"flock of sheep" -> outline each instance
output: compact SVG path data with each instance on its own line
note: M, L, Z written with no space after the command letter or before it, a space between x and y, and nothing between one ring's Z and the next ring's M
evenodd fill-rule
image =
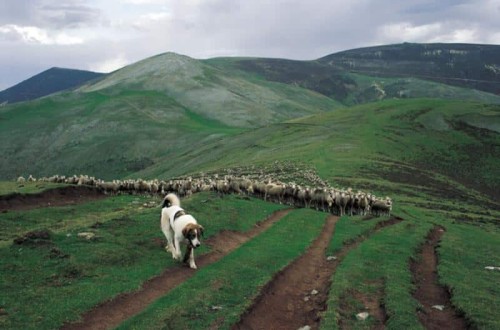
M355 192L350 189L338 189L332 188L320 180L320 187L303 186L293 183L285 183L275 180L268 176L253 178L246 176L228 175L220 176L215 174L211 176L204 175L197 178L190 177L165 181L161 180L147 180L137 179L105 181L84 175L67 177L58 175L39 179L39 181L80 185L94 186L108 194L128 193L133 194L159 194L163 195L172 192L176 193L181 197L186 197L198 192L207 191L213 191L222 196L230 193L257 197L271 202L304 208L313 208L319 211L329 212L336 215L364 215L371 214L376 216L389 215L392 209L392 201L390 197L380 198L372 194L359 191ZM27 179L19 177L17 182L32 181L38 181L31 174Z

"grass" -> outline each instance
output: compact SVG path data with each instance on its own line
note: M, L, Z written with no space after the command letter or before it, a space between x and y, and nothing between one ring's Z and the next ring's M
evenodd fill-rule
M438 249L439 264L438 269L441 284L449 288L453 295L452 302L458 310L463 312L472 326L481 329L500 329L500 321L496 314L500 306L500 289L498 285L500 278L500 272L485 269L486 266L500 266L500 234L496 228L480 228L462 224L450 223L443 215L432 220L444 226L446 230Z
M52 183L44 182L29 182L19 183L15 181L0 181L0 196L3 196L15 194L36 194L46 190L66 186L63 184Z
M151 199L132 196L117 196L98 202L69 207L44 209L0 214L0 221L4 224L17 216L21 217L19 233L36 229L49 232L49 239L30 239L21 244L11 243L11 234L6 232L6 226L1 230L2 237L8 237L0 247L0 289L2 293L0 305L5 314L0 317L0 327L4 329L25 329L58 328L65 322L77 320L81 314L101 302L109 299L120 293L136 290L146 280L161 273L165 268L177 265L157 242L165 240L159 228L159 208L142 208L142 203ZM183 204L207 229L205 235L209 237L224 229L247 230L257 222L281 207L253 199L248 200L234 196L226 197L222 200L210 194L197 194ZM81 231L96 233L96 239L88 240L76 236ZM200 253L208 252L208 248L204 245ZM39 222L32 225L25 224L35 220Z
M332 279L332 284L328 301L328 308L324 315L321 325L321 329L338 329L341 321L344 327L353 328L368 328L374 324L373 316L369 319L368 324L361 325L355 318L356 314L366 310L361 301L355 299L354 293L370 296L374 296L374 292L382 292L379 297L384 305L389 318L386 325L388 329L417 329L421 328L416 312L418 304L411 295L413 287L411 275L408 262L415 254L416 249L423 241L428 231L431 227L431 223L423 221L417 216L409 218L402 222L382 229L370 235L362 234L357 223L346 220L340 222L341 226L338 230L342 230L343 235L354 238L364 235L368 237L356 248L348 253L338 267ZM329 249L334 251L339 248L334 239Z
M218 329L228 329L239 320L240 315L247 309L262 287L272 278L274 274L302 254L317 236L324 224L325 214L303 209L294 211L278 222L265 232L245 244L218 262L201 269L192 277L149 306L145 311L123 323L120 329L159 329L163 328L182 329L197 329L208 328L216 323ZM216 311L213 306L222 307Z
M135 110L124 106L127 100L147 110L137 123L142 138L130 144L132 133L120 132L108 137L109 126L99 135L77 134L93 127L80 125L75 132L81 144L70 145L62 154L57 154L55 146L66 138L62 130L56 141L43 136L36 147L42 163L49 164L52 169L63 168L72 162L80 164L82 155L88 161L81 169L95 169L110 179L122 176L167 178L190 173L209 172L228 173L227 169L246 166L273 171L274 164L288 163L292 181L294 164L306 164L334 186L367 190L379 196L390 195L396 204L394 212L405 219L403 223L369 234L376 221L364 221L360 218L344 218L338 223L329 253L337 253L348 240L365 235L366 240L347 255L335 274L324 327L337 326L339 318L352 325L352 315L361 305L353 291L375 296L380 294L389 316L387 328L420 328L416 313L419 304L410 296L413 289L408 264L432 226L438 223L447 229L439 248L439 280L453 291L453 302L466 316L472 325L486 329L499 327L496 315L499 304L496 273L483 269L487 265L498 266L498 232L500 208L497 197L500 177L498 124L500 108L496 105L435 99L389 100L273 124L250 130L233 129L205 118L191 108L179 123L179 130L188 129L189 135L178 135L176 130L166 134L163 126L149 116L157 116L155 98L129 92L114 101L96 92L83 111L104 113L107 125L114 115L106 110L119 109L127 120L133 119ZM25 327L23 321L42 327L53 327L68 319L76 319L81 312L120 292L137 288L143 279L171 265L162 250L148 240L161 237L157 224L157 210L139 209L140 204L133 205L134 197L122 196L86 206L5 213L0 215L4 231L0 232L2 239L2 292L10 293L0 299L0 305L9 315L0 317L1 327ZM188 206L213 233L228 227L246 230L271 211L254 212L264 207L260 202L233 197L218 199L211 195L196 195ZM14 237L34 229L45 229L51 232L51 240L45 245L14 246L11 242ZM35 105L19 114L1 110L3 128L10 122L20 126L22 116L35 116ZM52 100L40 100L40 120L64 108ZM80 230L96 230L101 238L90 242L78 240L74 235ZM28 151L13 143L6 143L7 155ZM178 144L162 144L161 149L153 142L160 136L162 143L175 134ZM27 311L16 301L23 296L34 305ZM163 313L154 325L162 328L171 317ZM245 274L236 274L235 281L244 286ZM66 295L76 296L83 302L64 301ZM234 299L250 300L251 295L238 295ZM47 129L55 135L59 127L55 124ZM165 307L174 304L172 298L165 298ZM102 228L88 228L97 222L103 222ZM102 281L103 286L98 293L93 286ZM217 268L219 278L229 269ZM9 168L24 169L14 161ZM57 305L61 312L43 308ZM166 103L175 101L166 96L160 99ZM217 218L220 213L231 215L225 219ZM156 262L143 262L146 255ZM145 240L140 242L134 237L139 234ZM284 174L274 165L275 174ZM237 318L236 308L230 319ZM0 127L1 134L10 134ZM129 240L135 243L125 248ZM126 167L134 159L132 168ZM88 147L97 142L95 149Z

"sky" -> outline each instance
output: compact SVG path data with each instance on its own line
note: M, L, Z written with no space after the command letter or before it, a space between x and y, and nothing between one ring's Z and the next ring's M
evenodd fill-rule
M0 91L52 67L59 67L104 72L110 72L137 61L169 51L200 59L223 56L252 56L310 60L343 50L378 45L405 42L434 43L432 42L500 44L500 0L293 0L0 0Z

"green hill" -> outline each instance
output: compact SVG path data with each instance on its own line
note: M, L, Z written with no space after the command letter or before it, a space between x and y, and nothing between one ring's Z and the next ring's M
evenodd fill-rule
M111 74L96 82L82 86L77 91L60 94L33 101L0 108L0 151L3 156L0 161L0 174L3 179L10 179L27 172L39 176L60 173L87 173L105 178L114 178L132 174L155 163L162 157L175 158L186 149L239 131L243 128L250 128L326 111L331 111L342 106L338 102L309 90L284 84L269 82L256 82L228 74L190 58L170 53L139 62Z
M500 106L433 99L417 99L413 100L395 100L372 103L329 113L321 114L271 125L213 141L184 152L174 159L162 159L155 165L138 174L143 176L156 177L167 177L201 170L208 171L223 168L269 164L277 160L311 164L326 179L335 186L349 186L384 192L415 194L415 189L435 195L447 192L454 200L483 193L497 200L500 183L500 167L496 155L500 154Z
M166 53L133 64L81 87L77 90L0 108L0 153L0 175L2 179L12 179L20 175L48 176L56 173L69 175L83 173L107 179L127 177L164 177L251 164L268 164L276 160L288 160L310 164L325 178L342 185L375 184L380 177L391 176L394 172L409 173L430 171L471 187L490 192L498 187L497 159L493 155L498 152L498 96L479 91L411 78L381 78L349 73L317 62L242 58L221 58L201 61L173 53ZM376 164L385 164L398 170L390 171L383 166L375 172ZM354 108L345 105L367 103ZM389 112L378 107L394 107ZM440 99L420 99L426 96ZM462 102L467 99L479 102Z
M219 121L227 125L239 127L254 127L311 114L332 110L341 107L339 103L320 94L303 88L271 82L253 80L221 70L204 62L173 53L166 53L135 63L109 75L96 83L90 84L79 89L82 93L99 91L112 94L118 91L137 90L158 92L176 100L181 105L200 116Z
M384 73L381 69L355 69L338 64L336 56L331 61L329 57L315 61L297 61L282 59L250 58L217 58L204 61L215 66L221 70L266 81L278 82L309 89L329 97L347 106L376 101L383 99L437 97L447 99L458 99L491 103L500 103L500 96L491 93L497 90L488 88L483 91L475 89L475 84L459 84L449 79L430 79L417 70L407 70L396 63L393 65L399 69ZM376 65L377 61L363 60L366 65ZM387 59L384 65L392 68L393 63ZM500 82L492 81L488 86L498 86ZM433 65L422 60L420 66Z

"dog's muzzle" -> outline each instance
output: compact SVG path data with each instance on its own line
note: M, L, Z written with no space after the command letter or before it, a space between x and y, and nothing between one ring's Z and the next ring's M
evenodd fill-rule
M191 244L192 248L196 248L200 246L201 244L198 240L199 239L194 240L194 243L193 240L189 240L190 244Z

